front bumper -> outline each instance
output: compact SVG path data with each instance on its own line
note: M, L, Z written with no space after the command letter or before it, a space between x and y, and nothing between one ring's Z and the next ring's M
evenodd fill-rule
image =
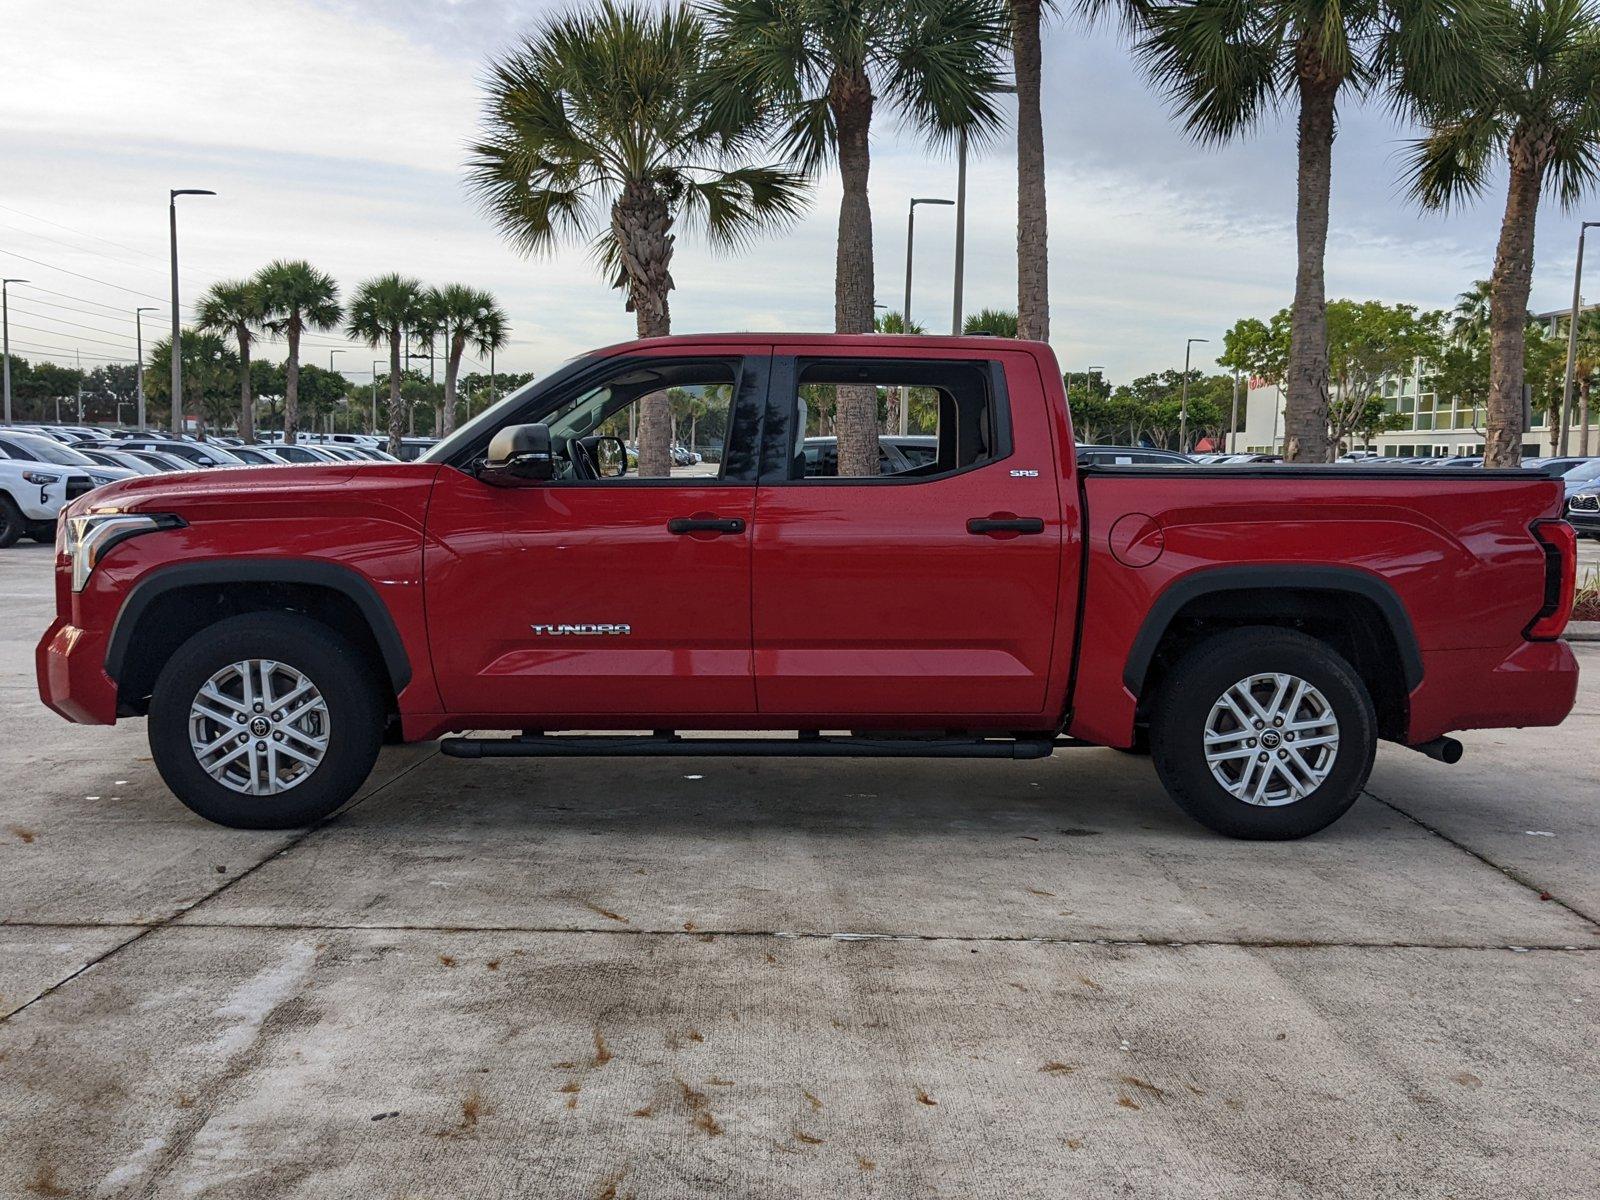
M1575 510L1569 509L1565 515L1568 522L1581 534L1600 537L1600 510L1591 511L1587 510Z
M45 704L63 718L76 723L106 725L116 723L118 686L106 673L104 667L106 646L104 636L76 627L67 618L56 617L36 649L36 669L40 694Z

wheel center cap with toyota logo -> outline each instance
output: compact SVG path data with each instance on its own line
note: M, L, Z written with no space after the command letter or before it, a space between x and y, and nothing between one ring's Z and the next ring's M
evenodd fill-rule
M265 717L257 716L251 720L249 727L251 733L254 737L263 738L271 731L271 724Z
M1279 733L1273 730L1268 730L1261 733L1260 740L1262 746L1267 749L1273 749L1278 747L1281 739Z

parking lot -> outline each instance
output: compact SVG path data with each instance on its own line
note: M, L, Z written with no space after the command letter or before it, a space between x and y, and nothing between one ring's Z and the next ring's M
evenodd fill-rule
M31 650L51 611L50 549L26 544L0 554L0 696L6 772L0 815L0 1196L714 1197L1413 1196L1594 1195L1600 1084L1600 822L1594 760L1600 724L1600 644L1578 645L1586 672L1577 712L1562 729L1466 734L1466 760L1454 768L1384 745L1367 795L1339 825L1301 844L1242 844L1205 833L1163 797L1148 761L1096 749L1029 763L676 760L458 763L425 746L388 749L359 801L319 828L290 834L239 833L202 823L168 795L151 765L140 720L104 730L66 725L37 702Z

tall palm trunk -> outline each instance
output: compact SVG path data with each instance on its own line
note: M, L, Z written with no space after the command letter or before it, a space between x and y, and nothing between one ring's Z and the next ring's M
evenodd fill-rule
M295 444L298 421L298 390L300 367L299 360L300 322L297 316L291 316L287 326L288 352L286 366L286 379L284 409L284 443Z
M1041 104L1041 0L1012 0L1012 44L1018 104L1017 153L1018 187L1017 261L1018 265L1018 338L1049 341L1048 263L1044 147Z
M835 120L838 137L838 159L843 183L836 251L836 332L848 334L870 333L873 329L874 279L872 218L868 190L870 170L870 128L874 101L869 81L863 72L836 75L831 83L829 101ZM868 386L843 386L838 388L836 417L838 474L842 477L872 476L878 474L877 388Z
M389 331L390 355L389 392L389 430L388 453L398 458L400 454L405 418L401 400L401 331L397 326Z
M250 346L251 338L247 329L241 324L237 329L240 365L240 398L239 435L246 444L252 444L256 441L254 426L254 405L250 367Z
M1288 401L1285 412L1285 460L1292 462L1325 462L1330 458L1328 429L1329 373L1326 314L1325 259L1328 232L1333 142L1336 134L1335 102L1340 81L1304 43L1296 51L1300 109L1299 113L1296 284L1291 316L1291 342L1287 376Z
M1508 146L1510 181L1494 271L1490 318L1490 382L1487 400L1485 467L1519 467L1521 456L1526 324L1534 254L1535 228L1541 185L1540 139L1521 128L1514 133Z
M675 238L671 232L672 218L666 199L653 185L630 182L612 208L612 232L627 279L630 307L635 312L637 336L641 338L666 337L671 331L669 292L674 286L670 271ZM663 478L671 475L671 419L669 402L664 391L645 396L639 401L638 474L641 478Z
M1578 452L1579 456L1588 457L1590 448L1590 439L1589 428L1591 379L1587 376L1580 382L1578 414L1579 429Z
M444 410L441 418L440 431L441 436L447 437L454 431L457 396L457 385L460 363L465 347L465 335L459 333L450 338L446 367L444 385Z

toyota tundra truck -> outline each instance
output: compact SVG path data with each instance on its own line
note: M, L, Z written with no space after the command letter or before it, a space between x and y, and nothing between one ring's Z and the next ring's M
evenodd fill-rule
M1460 729L1557 725L1574 705L1578 668L1562 639L1575 581L1575 543L1558 482L1532 470L1430 471L1329 466L1195 467L1079 465L1061 370L1047 345L991 338L741 335L647 339L596 351L511 394L414 462L229 470L124 480L76 500L61 523L55 562L57 615L36 650L41 697L63 718L92 725L145 716L155 765L175 795L199 815L236 828L304 827L342 806L365 780L384 741L436 740L455 758L706 755L1032 759L1082 745L1149 753L1168 794L1200 823L1229 836L1283 840L1320 831L1354 803L1382 739L1455 762ZM922 461L875 460L857 433L875 408L878 426L933 435ZM839 440L831 472L806 453L807 438ZM670 443L664 423L699 462L647 451Z

